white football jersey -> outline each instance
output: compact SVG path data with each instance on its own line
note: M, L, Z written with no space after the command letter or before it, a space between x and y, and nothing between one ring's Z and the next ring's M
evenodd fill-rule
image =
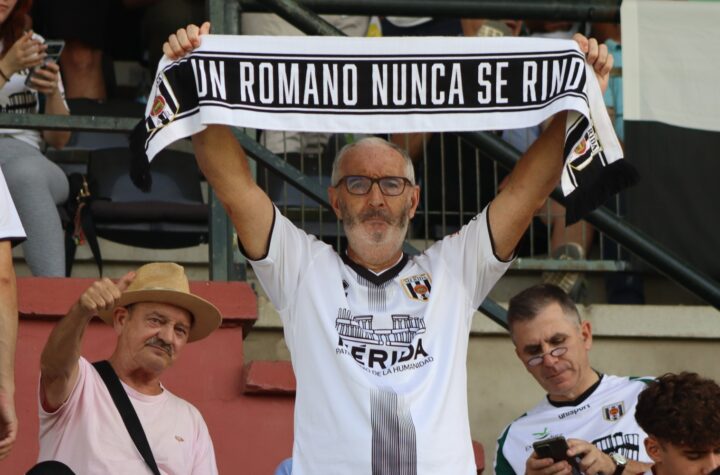
M488 229L486 211L471 220L462 230L434 244L418 257L403 256L396 265L378 275L337 254L333 248L298 229L276 209L267 257L251 263L263 286L281 316L297 382L293 460L293 475L381 474L404 475L468 475L476 473L469 426L466 378L466 356L472 315L510 264L495 258Z
M636 422L634 415L639 393L644 389L651 378L632 378L607 375L601 375L600 381L577 400L566 403L551 402L547 397L539 404L505 428L498 441L494 466L496 475L521 474L525 473L525 465L532 452L534 442L556 436L580 439L593 443L605 453L617 452L630 459L645 462L651 461L644 448L645 433Z

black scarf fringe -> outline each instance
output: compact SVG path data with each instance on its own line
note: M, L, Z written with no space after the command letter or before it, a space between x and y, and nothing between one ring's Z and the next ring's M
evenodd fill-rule
M565 197L566 217L566 225L574 224L595 209L603 204L613 195L637 183L640 178L636 168L625 159L620 159L602 168L601 172L594 181L582 184L569 195Z

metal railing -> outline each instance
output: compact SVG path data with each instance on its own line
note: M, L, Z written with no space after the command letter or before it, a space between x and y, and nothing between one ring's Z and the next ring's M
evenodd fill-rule
M525 2L510 0L499 2L489 2L473 0L451 1L370 1L358 2L349 0L301 1L296 4L287 0L267 0L263 6L257 2L241 0L208 0L209 15L216 33L237 34L240 11L263 11L267 8L283 12L282 16L290 19L303 18L296 25L308 33L339 34L337 30L328 26L321 18L303 7L310 7L321 13L424 15L431 12L436 15L457 16L461 10L463 15L490 18L514 17L577 20L617 21L619 14L618 1L581 2ZM602 208L592 213L587 220L662 273L716 307L720 309L720 284L686 265L647 236L631 227ZM2 114L0 118L0 127L13 128L56 129L129 133L138 120L129 118L74 116L56 116L32 114ZM222 208L215 199L211 198L211 232L210 259L211 279L226 280L243 277L244 263L234 244L234 232ZM251 157L288 182L321 206L329 209L324 188L319 181L308 176L270 152L244 133L237 130L236 136ZM517 152L492 134L480 133L461 134L462 139L474 144L509 169L518 158ZM502 326L506 322L504 309L488 299L479 309ZM599 265L596 270L618 270L623 266ZM559 265L555 268L575 269L577 264Z

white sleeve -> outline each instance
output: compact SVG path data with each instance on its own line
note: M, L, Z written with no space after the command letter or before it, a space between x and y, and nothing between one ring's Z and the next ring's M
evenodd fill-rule
M464 287L470 299L470 304L473 308L477 308L507 269L511 264L513 259L506 261L500 260L494 252L493 243L488 221L487 206L480 214L476 216L458 232L448 236L431 248L432 252L439 252L441 259L445 261L446 265L462 278L461 283Z
M199 412L196 410L197 417L199 418L199 422L198 426L199 430L194 449L193 465L191 475L217 475L218 471L214 448L207 426Z
M306 270L310 265L314 257L318 252L327 247L327 245L301 230L285 217L274 207L274 215L272 229L269 238L267 255L257 260L250 260L251 265L268 297L281 315L288 304L292 299Z
M5 240L20 241L25 239L26 235L16 210L1 169L0 170L0 240Z

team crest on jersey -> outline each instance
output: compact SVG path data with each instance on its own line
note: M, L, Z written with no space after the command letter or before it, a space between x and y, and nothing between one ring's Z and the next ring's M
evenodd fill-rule
M618 402L605 406L602 408L603 418L608 421L611 422L617 421L625 415L625 410L623 402Z
M431 285L431 281L430 276L426 273L416 275L409 277L400 279L401 285L408 297L415 300L424 301L428 301L430 297Z

